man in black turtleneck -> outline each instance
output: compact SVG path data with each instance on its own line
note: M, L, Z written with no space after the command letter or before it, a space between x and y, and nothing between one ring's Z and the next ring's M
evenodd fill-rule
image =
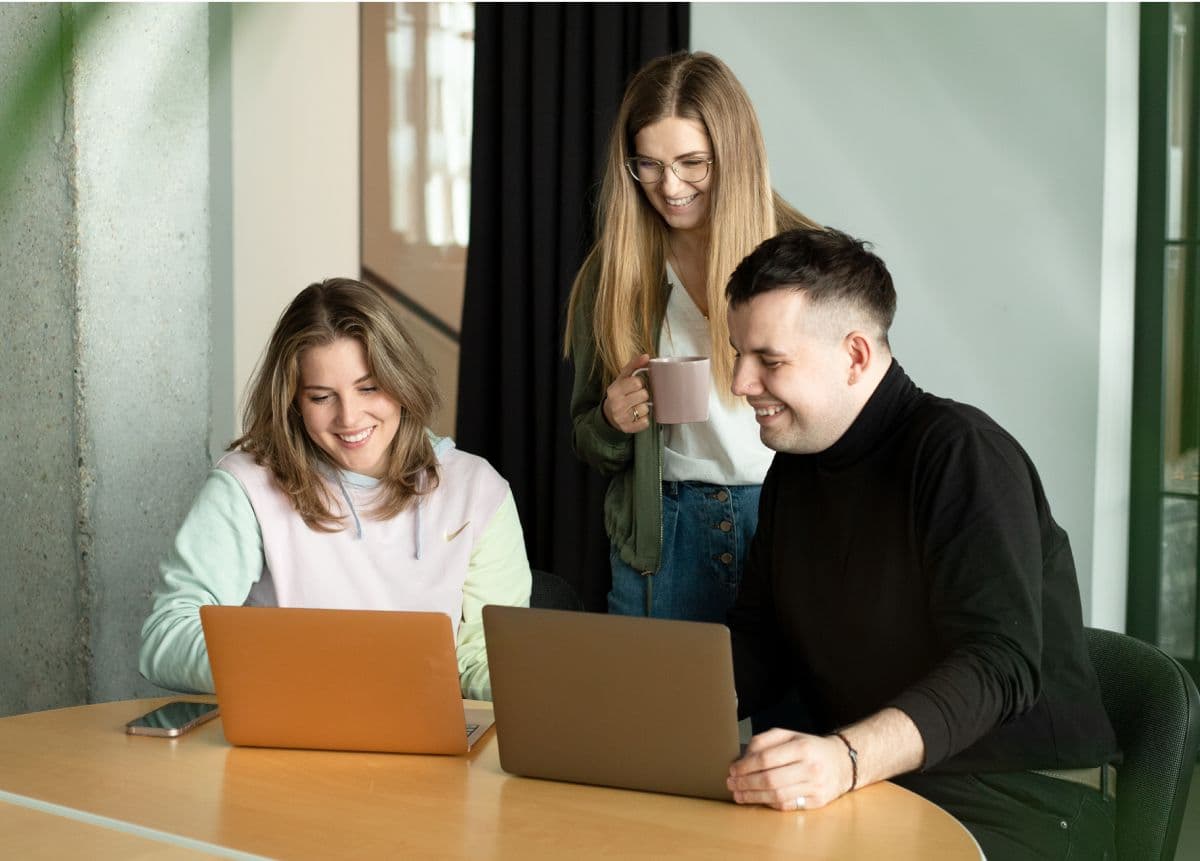
M763 486L758 531L753 540L736 604L729 616L740 712L749 715L774 704L787 690L795 690L816 721L805 733L775 728L757 736L731 770L729 783L737 802L765 804L783 810L824 806L849 791L886 778L919 792L961 819L991 858L1113 857L1110 763L1117 751L1084 640L1078 587L1068 537L1053 519L1036 470L1019 443L980 410L921 391L891 356L887 335L895 310L895 292L886 266L862 243L837 231L795 230L767 240L740 264L728 284L730 340L737 353L732 391L755 407L763 442L778 452Z

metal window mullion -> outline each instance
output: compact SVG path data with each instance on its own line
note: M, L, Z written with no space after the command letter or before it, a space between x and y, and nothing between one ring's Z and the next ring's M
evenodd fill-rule
M1132 634L1157 645L1162 569L1161 565L1163 466L1163 333L1164 241L1166 237L1167 119L1167 80L1170 21L1169 6L1148 4L1141 6L1139 100L1138 209L1131 446L1131 491L1128 593L1126 628Z
M1184 361L1190 362L1192 370L1191 380L1200 379L1200 241L1189 242L1184 288L1190 294L1189 299L1191 310L1191 351ZM1200 540L1197 540L1192 562L1193 583L1196 597L1194 605L1194 657L1200 661ZM1192 409L1196 412L1193 422L1191 438L1186 442L1200 449L1200 398L1193 393ZM1197 215L1200 210L1200 195L1192 193L1190 204L1191 236L1196 237ZM1191 176L1195 176L1200 165L1197 158L1197 147L1193 147L1191 157ZM1200 99L1192 99L1193 120L1200 117ZM1196 516L1200 519L1200 493L1192 493ZM1200 70L1200 55L1194 58L1194 73ZM1193 94L1199 92L1194 85ZM1200 74L1194 74L1194 78L1200 78ZM1196 468L1200 472L1200 462ZM1183 378L1188 379L1186 372Z
M1190 326L1185 326L1184 351L1183 396L1186 400L1200 377L1200 17L1193 13L1191 24L1191 78L1190 99L1185 108L1190 113L1185 122L1190 126L1189 145L1185 175L1190 179L1191 188L1187 190L1188 210L1184 216L1186 243L1184 280L1185 307L1191 307ZM1194 607L1194 659L1200 660L1200 541L1196 541L1197 549L1192 561L1192 575L1195 598ZM1181 440L1183 446L1200 447L1200 399L1193 390L1190 394L1192 418L1190 435L1186 434L1187 424L1185 420L1185 439ZM1200 502L1195 511L1200 517Z

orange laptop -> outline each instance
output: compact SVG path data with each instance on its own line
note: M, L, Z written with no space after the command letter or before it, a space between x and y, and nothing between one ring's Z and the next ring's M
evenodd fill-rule
M202 606L200 613L226 739L234 745L335 750L452 754L465 753L493 723L489 709L465 709L460 692L454 637L449 617L442 613L221 606Z

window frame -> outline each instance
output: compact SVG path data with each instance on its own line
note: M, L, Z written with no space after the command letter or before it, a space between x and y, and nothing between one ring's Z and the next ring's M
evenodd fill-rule
M1192 32L1191 85L1188 122L1191 126L1191 146L1185 157L1189 163L1184 175L1190 183L1183 240L1168 237L1168 161L1171 4L1144 4L1140 10L1138 197L1131 446L1129 574L1126 631L1146 641L1159 644L1163 575L1162 557L1163 499L1174 496L1197 499L1197 493L1182 494L1168 490L1165 483L1166 375L1165 277L1167 248L1185 247L1184 289L1190 292L1191 319L1185 321L1184 362L1190 365L1185 377L1195 381L1200 373L1200 183L1200 47L1200 26ZM1176 656L1195 678L1200 678L1200 558L1192 562L1197 591L1191 658ZM1200 25L1200 10L1194 10L1194 25Z

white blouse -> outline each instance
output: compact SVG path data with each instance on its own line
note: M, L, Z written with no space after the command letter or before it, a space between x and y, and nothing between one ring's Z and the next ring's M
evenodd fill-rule
M709 395L709 420L704 422L662 426L664 435L663 480L696 481L728 486L761 484L775 453L761 442L753 410L742 397L731 403L721 398L714 383ZM710 356L711 346L707 322L668 262L667 273L671 288L659 343L659 356Z

